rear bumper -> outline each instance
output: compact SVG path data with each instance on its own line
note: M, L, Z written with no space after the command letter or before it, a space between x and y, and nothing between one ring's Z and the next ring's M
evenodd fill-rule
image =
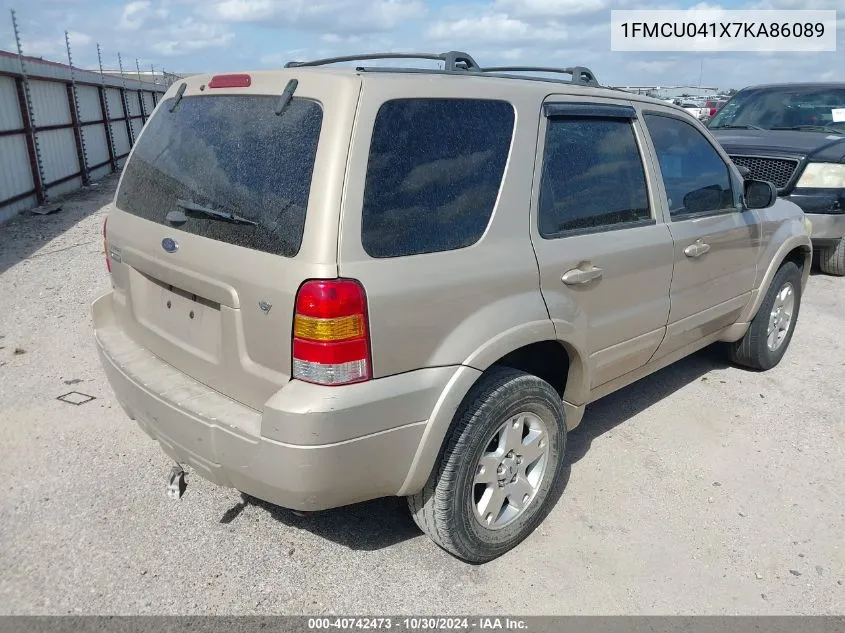
M811 238L814 240L836 240L845 237L845 214L805 214L812 224L812 233Z
M93 308L95 335L100 358L111 386L126 413L175 460L191 466L198 475L221 486L232 487L256 497L295 510L319 510L395 494L402 488L418 449L429 417L458 367L426 369L346 387L321 387L292 380L269 399L261 412L249 408L197 382L156 357L127 337L116 323L110 293L98 299Z

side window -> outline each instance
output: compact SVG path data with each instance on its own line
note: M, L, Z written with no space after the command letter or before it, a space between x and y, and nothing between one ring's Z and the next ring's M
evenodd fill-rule
M381 107L375 119L366 176L362 217L362 246L371 257L386 258L458 249L469 246L478 241L489 223L499 191L510 148L515 118L512 104L495 100L451 99L403 99L387 101Z
M651 219L644 168L630 121L623 119L577 118L552 118L548 120L540 188L539 211L539 232L545 238L554 238L571 231L597 230Z
M644 119L655 147L666 191L670 213L673 218L688 215L734 209L729 170L726 164L705 137L694 126L675 118L657 115L645 114Z

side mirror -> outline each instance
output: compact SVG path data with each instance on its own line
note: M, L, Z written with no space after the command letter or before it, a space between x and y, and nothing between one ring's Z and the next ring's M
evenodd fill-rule
M749 209L763 209L771 207L777 199L777 188L770 182L758 180L745 180L744 185L744 190L746 205Z
M737 168L740 174L744 179L748 179L751 174L751 172L749 168L745 166L742 166L734 164Z

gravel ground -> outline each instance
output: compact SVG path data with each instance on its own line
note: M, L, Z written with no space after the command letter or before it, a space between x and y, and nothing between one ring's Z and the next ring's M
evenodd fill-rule
M752 373L728 366L717 353L707 349L591 406L569 445L570 474L566 492L543 525L517 549L486 566L466 566L441 551L416 529L398 500L387 499L302 518L189 476L189 490L179 503L165 497L165 480L170 464L157 447L120 410L105 381L93 347L89 304L109 287L101 247L101 206L111 198L116 178L64 199L62 211L51 216L22 216L0 227L0 610L9 614L299 614L303 613L724 614L845 614L845 409L842 398L845 375L845 280L814 274L806 292L795 337L783 364L768 373ZM75 407L55 399L72 389L97 398Z

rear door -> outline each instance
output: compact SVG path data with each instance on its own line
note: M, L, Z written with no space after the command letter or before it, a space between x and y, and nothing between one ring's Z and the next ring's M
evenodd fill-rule
M260 409L267 398L289 379L291 366L291 324L296 291L306 277L336 277L336 239L343 170L360 83L356 77L295 70L252 74L247 88L215 89L205 76L188 79L182 99L177 99L175 85L145 127L125 167L107 227L120 325L132 339L181 371L244 404ZM292 101L277 115L281 94L292 77L299 80Z
M593 389L646 363L662 342L669 313L669 290L672 274L673 242L646 178L648 167L642 156L641 131L630 103L623 100L592 102L588 98L566 97L547 101L540 131L540 151L535 182L539 182L531 225L532 239L539 265L542 294L561 339L584 333L581 343L589 354Z
M710 335L733 323L749 300L756 276L757 251L760 243L760 226L753 211L744 209L740 202L738 187L725 158L696 126L673 112L648 109L643 117L662 177L663 201L669 212L669 226L674 242L674 270L671 289L671 309L666 339L655 357L671 353Z

